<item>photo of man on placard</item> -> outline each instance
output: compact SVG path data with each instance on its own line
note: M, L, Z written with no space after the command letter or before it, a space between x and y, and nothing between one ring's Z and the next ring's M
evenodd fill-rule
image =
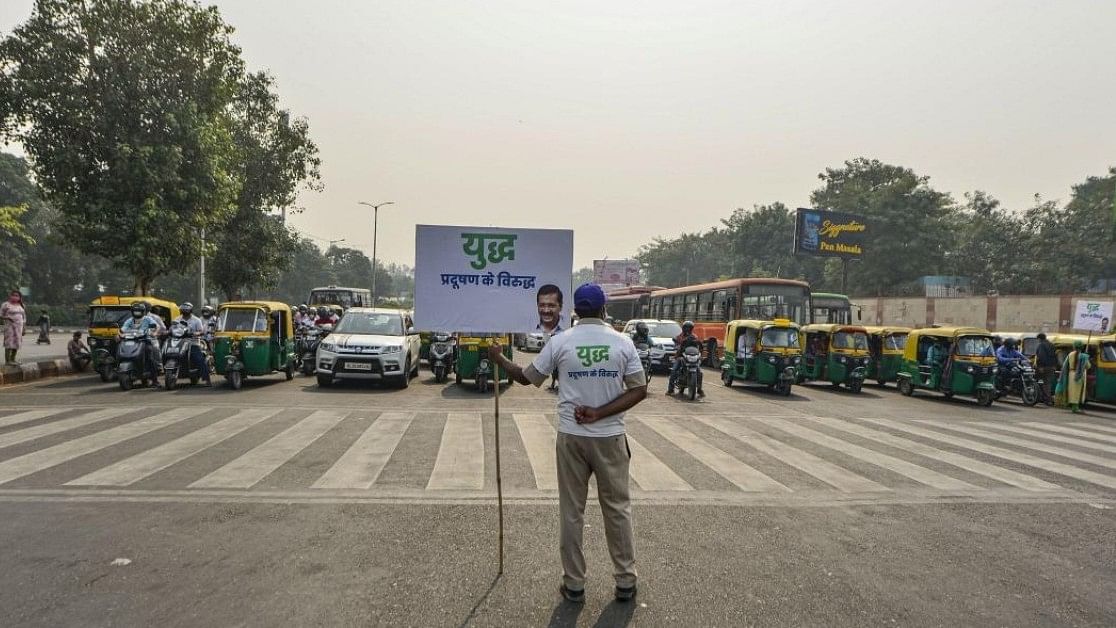
M562 331L562 318L563 294L560 288L553 284L544 284L536 293L536 303L539 321L536 330L544 333L549 336Z

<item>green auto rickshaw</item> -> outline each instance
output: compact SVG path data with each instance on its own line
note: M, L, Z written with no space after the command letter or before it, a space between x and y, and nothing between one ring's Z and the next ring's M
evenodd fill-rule
M911 330L906 327L889 327L867 326L865 328L868 333L869 347L871 358L866 375L866 379L874 379L882 386L889 382L894 382L903 360L903 353L906 343L907 336Z
M213 351L216 370L219 375L223 375L234 390L240 389L245 378L267 375L277 372L283 372L288 380L293 379L296 355L294 341L292 311L288 305L276 302L253 301L224 303L219 306Z
M788 319L776 319L772 321L750 320L731 321L726 325L724 358L721 366L723 384L730 386L737 380L765 385L782 395L789 396L796 377L796 371L801 361L800 327Z
M1087 387L1087 400L1108 404L1116 404L1116 334L1096 339L1097 353L1092 372L1087 378L1092 377L1091 386Z
M860 393L870 360L867 332L863 326L838 324L812 324L802 328L804 339L804 355L798 370L798 382L811 381L828 381L833 387L846 386L851 392Z
M490 383L494 378L495 366L488 357L488 348L495 339L501 344L503 354L511 360L512 356L511 339L509 335L489 336L468 335L464 334L459 336L457 344L458 354L455 366L456 384L461 385L464 380L473 380L476 388L479 392L487 392ZM501 372L501 381L510 382L510 376L505 372Z
M897 385L902 395L911 396L917 388L941 392L947 397L958 395L973 396L981 406L990 406L996 397L995 380L998 369L992 343L992 334L984 329L968 327L942 327L913 330L908 334L901 367L897 375Z

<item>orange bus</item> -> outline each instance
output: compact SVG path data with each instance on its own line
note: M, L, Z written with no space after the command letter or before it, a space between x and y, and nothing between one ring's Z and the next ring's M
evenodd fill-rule
M620 327L629 320L648 317L648 306L650 295L653 291L664 289L657 286L632 286L608 292L607 313L616 323Z
M705 344L710 356L719 356L724 348L725 323L732 320L745 319L761 320L788 319L801 325L810 324L811 296L809 284L801 281L772 278L738 278L729 280L655 291L650 294L648 305L648 318L681 321L690 320L696 324L694 332Z

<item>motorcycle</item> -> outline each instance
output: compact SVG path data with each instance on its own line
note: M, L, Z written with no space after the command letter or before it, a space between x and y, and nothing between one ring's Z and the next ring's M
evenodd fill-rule
M455 342L451 335L443 332L436 332L432 337L428 360L435 377L436 383L442 383L447 379L448 373L455 371Z
M195 366L190 358L192 349L196 345L203 351L203 359L212 360L201 341L191 335L187 326L180 323L176 323L171 326L170 335L163 349L164 386L166 390L174 390L177 386L177 381L185 365L185 373L192 385L196 385L201 377L201 370Z
M688 388L689 394L689 398L691 401L696 399L697 391L702 388L702 375L701 364L702 358L700 348L690 346L684 349L682 356L682 368L677 381L678 394L684 397Z
M316 371L316 352L318 347L321 342L332 330L332 325L327 325L320 327L307 327L302 330L297 341L297 349L296 353L298 357L301 372L306 375L313 375Z
M647 384L651 381L652 374L650 348L646 343L641 343L636 345L637 353L642 365L646 378Z
M997 381L997 399L1007 395L1019 396L1025 406L1033 406L1039 401L1039 390L1034 370L1028 362L1017 362L1006 369L1002 368Z
M151 336L149 330L123 332L122 339L118 342L116 359L118 384L122 391L129 391L138 379L145 388L149 384L148 373L148 347Z

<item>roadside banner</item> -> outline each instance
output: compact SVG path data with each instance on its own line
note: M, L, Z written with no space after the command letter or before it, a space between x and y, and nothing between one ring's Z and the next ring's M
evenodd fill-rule
M1076 304L1073 327L1075 330L1090 331L1102 335L1106 334L1114 329L1112 324L1114 303L1110 301L1098 301L1083 299L1079 299Z
M572 310L573 230L565 230L432 225L418 225L416 229L416 255L414 320L416 328L423 331L525 333L535 332L541 326L538 294L557 288L562 306L559 324L563 329L568 327Z
M600 285L606 290L640 284L640 265L638 261L629 259L623 259L611 260L593 260L593 282Z
M855 215L833 211L817 209L799 208L796 214L794 238L794 253L798 255L808 255L826 257L859 258L863 256L868 226L864 218Z

